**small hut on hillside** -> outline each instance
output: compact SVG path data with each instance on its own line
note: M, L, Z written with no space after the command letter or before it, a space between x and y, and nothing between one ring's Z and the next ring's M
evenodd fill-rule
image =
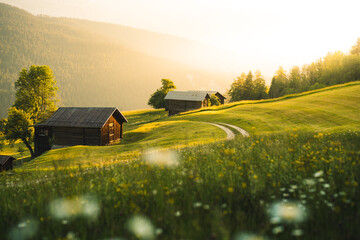
M55 146L55 147L62 146L87 145L107 145L119 141L123 136L123 123L128 121L117 108L79 107L60 107L46 122L35 126L35 155L38 156Z
M209 106L210 96L213 94L215 94L223 105L225 97L216 91L169 91L165 97L166 105L166 110L168 110L170 115L178 114L179 113L197 109Z
M0 155L0 172L10 170L14 169L13 168L13 162L15 159L14 157L7 155Z

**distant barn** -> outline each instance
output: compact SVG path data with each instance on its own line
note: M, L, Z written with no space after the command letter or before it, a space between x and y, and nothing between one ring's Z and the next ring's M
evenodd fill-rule
M179 113L197 109L209 106L210 96L214 94L219 98L221 104L224 104L225 97L216 91L171 91L165 96L166 106L166 110L168 110L170 115L178 114Z
M61 107L44 123L35 126L35 155L38 156L46 151L51 149L52 146L63 146L86 145L107 145L119 141L123 136L123 123L128 121L117 108L76 107Z
M13 169L13 160L15 160L15 158L11 156L5 155L0 155L0 172L9 170Z
M220 93L216 91L189 91L192 92L207 93L211 98L211 95L215 95L219 100L222 105L224 104L226 98Z

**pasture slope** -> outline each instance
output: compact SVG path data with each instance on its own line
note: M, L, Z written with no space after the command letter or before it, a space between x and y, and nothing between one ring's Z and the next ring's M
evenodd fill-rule
M124 141L117 145L102 147L75 146L51 151L17 168L13 174L0 174L0 239L229 239L237 240L260 239L357 239L360 234L359 224L360 178L360 81L271 100L238 102L222 106L203 109L170 117L162 109L124 112L129 122L125 127ZM244 129L250 133L250 137L237 136L233 141L223 141L227 135L220 129L204 122L231 124Z
M111 164L135 158L146 148L182 148L188 146L203 144L221 140L226 138L225 132L204 122L232 124L241 128L252 134L262 134L278 132L293 129L322 132L332 132L348 130L359 130L360 122L360 113L359 109L360 101L360 82L353 82L347 84L339 85L309 92L287 96L277 99L257 101L245 101L233 103L218 107L212 107L181 114L176 116L168 117L166 112L162 110L143 110L123 112L129 121L125 126L124 139L121 144L107 147L97 147L79 146L55 150L41 156L21 168L28 169L41 168L52 169L58 167L69 167L80 164L84 165Z

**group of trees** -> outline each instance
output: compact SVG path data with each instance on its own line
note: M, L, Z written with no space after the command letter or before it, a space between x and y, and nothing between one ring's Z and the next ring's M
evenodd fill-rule
M330 53L325 57L307 65L305 65L301 68L296 66L292 67L287 75L285 70L280 66L272 80L269 92L269 97L274 98L289 94L298 93L306 91L318 89L337 84L340 84L352 81L360 80L360 56L359 52L360 40L358 44L354 46L352 51L347 55L341 52Z
M246 100L255 100L267 98L267 89L266 85L265 80L260 71L259 70L255 72L255 77L250 70L248 74L243 73L238 77L235 80L232 84L230 89L228 93L230 97L231 102L235 101Z
M279 68L275 73L272 79L271 84L268 90L265 84L265 81L261 75L260 71L255 72L255 78L251 71L246 75L243 73L238 77L233 82L228 93L230 97L230 101L251 100L270 98L275 98L290 94L313 90L337 84L340 84L352 81L360 80L360 37L351 49L349 54L345 54L339 51L327 54L324 58L318 60L310 64L305 65L301 67L296 66L292 67L287 75L286 71L280 66Z
M32 65L28 70L24 69L19 73L19 77L15 84L16 93L15 96L15 101L13 105L8 111L8 119L1 119L0 129L6 139L12 143L19 139L23 141L23 142L29 150L32 158L34 156L34 152L30 143L33 141L33 125L43 121L45 119L56 110L56 99L55 99L57 90L56 83L52 70L47 66L38 66Z

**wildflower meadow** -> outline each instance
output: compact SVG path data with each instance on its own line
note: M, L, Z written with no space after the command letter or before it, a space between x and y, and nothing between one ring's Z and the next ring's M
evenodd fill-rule
M0 229L0 239L198 239L228 239L239 240L262 239L357 239L360 235L359 203L360 199L359 183L360 179L360 133L356 131L328 132L300 131L295 128L281 133L265 134L255 134L249 137L238 136L235 140L171 150L161 149L148 149L135 160L116 164L93 167L84 167L80 165L76 168L59 170L25 171L11 175L1 172L0 179L1 224Z

